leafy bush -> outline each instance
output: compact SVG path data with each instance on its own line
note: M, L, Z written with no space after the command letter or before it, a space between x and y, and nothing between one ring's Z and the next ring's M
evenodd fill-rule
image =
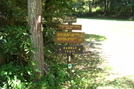
M1 43L0 50L1 50L0 55L0 60L4 60L4 62L0 64L3 64L3 66L0 66L0 75L1 79L0 84L1 88L2 86L10 89L23 89L29 84L28 81L31 81L33 76L32 75L32 70L30 66L29 68L29 64L30 54L34 51L31 48L32 44L31 46L29 35L27 31L28 31L28 27L19 27L21 26L12 27L7 26L6 28L2 28L0 31L1 31L0 36L0 45Z
M47 26L47 28L46 26L43 32L43 35L44 39L43 37L44 43L44 49L45 47L44 52L45 56L48 56L49 59L49 55L54 55L52 54L56 51L56 47L57 43L55 43L55 32L57 31L52 28Z
M27 1L25 0L21 1L23 0L16 0L18 1L10 0L6 1L4 0L0 0L0 8L1 6L0 11L0 25L1 23L0 27L5 27L7 25L15 26L18 25L22 25L22 27L25 23L26 25L26 21L27 9L26 11L27 7Z
M8 63L8 64L1 67L0 68L0 77L1 79L0 84L0 88L8 89L6 88L11 89L28 89L30 83L33 77L33 74L31 69L29 69L31 68L27 66L23 67L18 65L16 65L12 62Z
M27 61L28 58L29 60L29 56L32 51L31 46L29 35L27 31L28 31L28 27L22 27L18 26L14 27L9 27L7 26L6 28L2 28L1 30L0 37L0 44L1 44L0 48L1 52L0 53L0 58L1 56L3 60L4 59L7 62L13 61L20 64L23 62L23 63Z

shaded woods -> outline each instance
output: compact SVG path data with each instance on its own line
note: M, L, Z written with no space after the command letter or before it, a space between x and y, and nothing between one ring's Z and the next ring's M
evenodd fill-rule
M80 17L96 17L107 18L105 17L115 18L122 17L120 18L132 20L134 13L134 0L41 0L39 4L38 0L26 0L0 0L0 88L3 89L79 89L77 88L84 89L95 89L100 86L106 85L105 77L107 73L103 67L99 67L104 60L98 55L99 53L95 51L86 51L87 47L95 48L99 44L92 43L92 38L96 41L104 41L106 37L95 35L87 34L85 37L85 44L83 44L85 48L84 54L78 55L73 55L73 70L71 74L67 72L67 55L57 54L57 45L60 45L55 42L55 34L58 30L58 24L62 24L62 18L65 16L72 15ZM32 8L28 15L29 10L28 6ZM40 38L35 40L34 36ZM33 4L29 1L35 1ZM37 51L40 51L38 56Z

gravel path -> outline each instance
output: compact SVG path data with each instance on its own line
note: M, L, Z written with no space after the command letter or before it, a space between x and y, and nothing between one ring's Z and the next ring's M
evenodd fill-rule
M119 74L124 76L125 75L134 75L134 70L133 72L134 66L134 21L121 21L107 20L103 20L85 19L78 19L76 24L78 24L82 25L82 32L85 32L87 34L95 34L99 35L106 36L107 40L104 41L101 46L103 54L105 55L107 60L108 60L108 64L112 67L114 72L119 73Z

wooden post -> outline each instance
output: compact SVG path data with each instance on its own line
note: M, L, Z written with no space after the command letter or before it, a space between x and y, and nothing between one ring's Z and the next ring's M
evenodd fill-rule
M68 71L70 74L72 67L72 63L71 62L72 58L71 60L72 56L72 53L69 53L67 54L68 58ZM72 23L68 23L68 25L72 25ZM68 30L68 32L72 32L72 30ZM68 44L69 46L69 43Z

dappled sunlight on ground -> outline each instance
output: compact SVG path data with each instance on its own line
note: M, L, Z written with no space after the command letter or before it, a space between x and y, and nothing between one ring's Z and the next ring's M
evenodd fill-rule
M107 40L103 42L101 46L100 47L102 48L102 52L106 55L106 59L108 60L108 65L109 65L113 68L113 72L115 72L119 73L119 74L124 76L125 75L134 75L133 67L134 67L134 34L134 22L132 21L123 21L105 20L96 20L90 19L92 20L84 19L78 19L76 24L81 24L82 26L82 32L84 32L90 34L95 34L99 35L106 36Z
M109 64L113 67L115 71L121 73L121 75L134 75L133 66L134 68L134 48L133 50L134 44L133 39L129 38L124 35L125 36L121 35L123 36L116 36L118 37L113 36L115 37L111 36L111 37L109 36L107 40L103 43L102 48L103 52L107 54L105 55L108 55Z

